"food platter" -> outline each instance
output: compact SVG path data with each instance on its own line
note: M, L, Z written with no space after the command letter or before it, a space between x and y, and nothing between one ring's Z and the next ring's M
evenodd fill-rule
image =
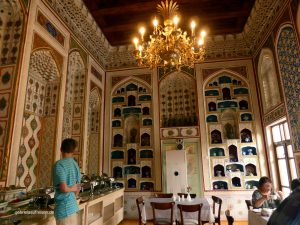
M23 206L30 203L32 200L32 198L28 198L30 199L23 199L25 200L20 199L16 199L10 202L9 201L9 206L13 207L14 208L18 207Z
M0 209L5 208L8 204L8 202L6 201L0 201Z
M26 192L26 188L20 187L11 186L9 187L1 187L0 190L0 200L10 201L10 200L15 198L20 192Z

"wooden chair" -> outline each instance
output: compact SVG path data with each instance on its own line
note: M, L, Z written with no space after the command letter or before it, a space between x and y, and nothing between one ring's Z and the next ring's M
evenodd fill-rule
M138 197L136 200L136 202L138 210L139 221L139 225L147 225L144 223L142 223L142 214L141 216L142 210L143 205L144 207L144 202L143 197Z
M250 208L252 205L252 204L251 200L245 200L248 210L250 210Z
M189 194L185 193L177 193L178 197L179 195L181 199L183 195L185 199L186 197L187 199L187 195ZM191 198L196 198L196 194L190 194Z
M213 204L213 213L215 218L215 222L212 224L216 225L215 224L221 225L221 216L220 218L222 203L222 199L219 198L215 196L212 196ZM209 223L209 221L202 221L202 224ZM217 215L216 214L216 208L218 204Z
M177 207L179 208L180 212L180 219L179 224L182 225L201 225L201 209L203 205L204 204L188 205L184 205L178 204ZM184 219L183 216L183 212L198 212L198 218L197 220L189 219Z
M231 215L230 217L230 210L226 210L225 213L227 219L228 225L233 225L234 221L234 219Z
M173 193L155 193L155 197L158 198L172 198L173 197Z
M160 203L156 202L151 202L151 204L153 212L153 225L172 225L173 223L173 215L175 202ZM158 210L171 210L171 213L170 218L158 218L157 219L155 211Z

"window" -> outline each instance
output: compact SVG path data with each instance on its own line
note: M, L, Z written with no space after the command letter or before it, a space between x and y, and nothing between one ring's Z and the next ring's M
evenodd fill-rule
M271 127L272 140L274 147L275 162L280 188L287 196L290 192L290 184L293 179L297 178L297 175L295 163L293 151L288 125L286 121L284 121L275 125Z

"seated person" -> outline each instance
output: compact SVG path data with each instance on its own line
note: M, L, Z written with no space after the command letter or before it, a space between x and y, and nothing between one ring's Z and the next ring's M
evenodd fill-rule
M276 193L272 192L272 182L270 178L266 177L261 177L258 184L258 190L255 190L253 194L252 195L252 204L254 208L276 208L280 203L283 198L283 196L282 192L278 192L279 196L277 196L277 199L275 199L270 196L274 196L275 194Z
M300 179L296 178L298 179L293 179L291 183L291 191L293 192L295 189L300 187Z
M300 223L300 214L299 210L300 206L300 188L298 187L299 188L295 188L293 192L284 200L282 202L278 207L272 214L267 224L268 225L299 225Z

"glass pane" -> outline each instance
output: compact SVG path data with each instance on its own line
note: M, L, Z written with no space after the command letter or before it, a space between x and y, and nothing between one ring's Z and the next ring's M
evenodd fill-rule
M272 126L272 130L273 142L277 142L281 141L280 129L278 125L273 127Z
M289 123L285 122L284 125L285 134L286 140L290 140L290 134L288 124Z
M278 159L279 172L281 184L283 186L288 186L289 188L290 184L288 176L287 164L285 159L280 159L279 161Z
M285 154L284 147L283 146L279 146L277 147L276 148L277 158L285 158Z
M282 190L284 198L287 198L285 197L289 196L290 192L291 192L290 188L282 187Z
M284 124L281 124L280 127L281 139L284 140L285 140L285 137L284 132L285 134L284 128Z
M297 174L295 160L294 159L290 159L289 162L290 166L291 176L292 179L296 179L297 178Z
M292 145L288 145L287 148L288 156L289 158L293 158L294 157L293 152L293 150Z

